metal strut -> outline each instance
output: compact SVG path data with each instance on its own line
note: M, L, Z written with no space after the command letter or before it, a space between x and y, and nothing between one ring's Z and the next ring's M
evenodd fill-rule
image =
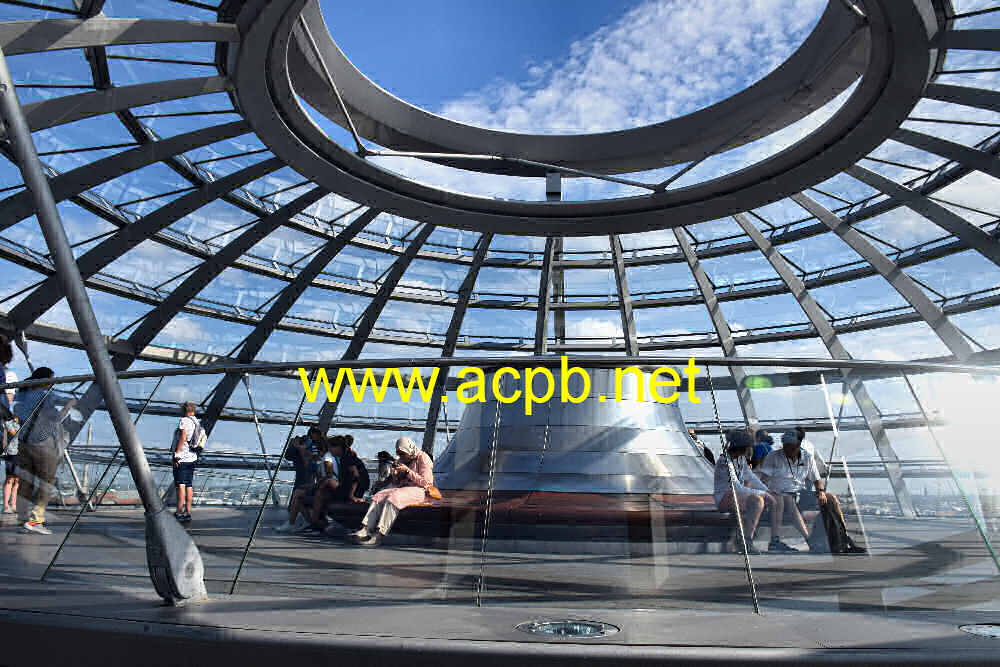
M157 593L169 603L175 604L186 600L205 598L204 569L198 548L188 534L168 513L158 495L152 474L115 373L107 353L106 344L87 294L85 285L61 220L50 186L39 159L3 53L0 48L0 114L5 125L13 154L33 202L36 216L52 258L57 280L66 298L95 375L95 381L101 388L110 418L123 449L146 513L146 541L149 572Z

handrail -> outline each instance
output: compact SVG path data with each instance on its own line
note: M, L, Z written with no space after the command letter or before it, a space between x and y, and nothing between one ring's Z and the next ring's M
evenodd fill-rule
M561 364L561 356L524 356L520 357L381 358L364 360L307 360L288 362L231 363L199 366L184 366L179 368L126 371L117 373L118 380L129 379L221 374L258 373L324 368L328 369L429 368L476 367L498 367L507 366L515 368L539 367L556 368ZM1000 377L1000 366L959 364L940 362L817 359L811 358L743 357L728 358L715 357L696 357L696 365L712 367L774 367L835 369L845 371L872 371L883 373L890 371L917 373L940 372ZM569 365L587 368L623 368L629 366L648 368L663 366L686 366L693 355L680 357L672 356L611 357L603 356L567 356ZM0 390L10 388L29 388L43 385L88 382L94 379L93 374L76 374L41 380L27 380L10 383L0 383Z

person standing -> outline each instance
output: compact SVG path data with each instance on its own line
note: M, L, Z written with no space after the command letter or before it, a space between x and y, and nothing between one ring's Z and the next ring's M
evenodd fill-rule
M49 536L53 532L45 526L46 508L53 491L56 474L67 440L62 422L77 401L48 391L53 384L49 383L20 391L14 407L14 413L23 425L18 437L19 442L17 464L17 472L20 479L19 496L24 503L21 511L22 531ZM53 370L47 367L40 367L33 372L28 380L41 380L55 377Z
M195 464L198 459L197 455L191 448L195 443L196 434L200 429L200 424L195 415L195 402L187 401L182 406L182 416L175 432L175 440L173 446L173 473L174 481L177 491L177 508L174 516L181 522L186 523L191 520L191 507L193 499L193 477Z
M2 513L15 513L19 481L15 472L18 449L16 435L18 419L12 412L16 393L14 389L6 389L0 396L0 456L4 461L5 477L3 487L3 502ZM0 333L0 373L7 384L18 381L17 375L6 367L13 360L13 350L9 339Z

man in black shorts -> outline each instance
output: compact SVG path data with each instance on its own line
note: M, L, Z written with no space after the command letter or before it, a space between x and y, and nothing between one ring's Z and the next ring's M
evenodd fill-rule
M823 481L819 474L813 455L802 448L798 434L794 431L788 431L781 436L782 448L768 453L761 466L761 477L771 491L778 497L772 508L771 519L772 533L768 551L789 553L799 551L780 540L780 531L786 511L791 517L793 525L807 541L810 535L805 521L811 521L819 512L820 506L829 503L834 511L842 516L838 498L833 493L826 493Z

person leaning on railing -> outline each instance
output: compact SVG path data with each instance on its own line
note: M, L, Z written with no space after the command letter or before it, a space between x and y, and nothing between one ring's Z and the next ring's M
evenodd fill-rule
M359 546L374 547L380 544L384 536L388 534L400 511L406 507L424 502L428 497L428 491L434 485L433 462L427 454L419 449L413 440L407 437L400 437L396 443L396 452L398 459L392 469L393 484L373 495L371 504L362 522L361 529L349 535Z

